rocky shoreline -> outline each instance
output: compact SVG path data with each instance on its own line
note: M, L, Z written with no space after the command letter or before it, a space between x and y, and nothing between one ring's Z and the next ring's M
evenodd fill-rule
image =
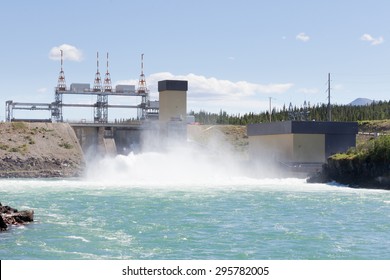
M9 225L23 225L34 221L34 210L25 210L19 211L16 209L9 206L3 206L0 202L0 231L4 231L7 230Z
M82 175L83 169L81 166L75 164L72 160L55 158L25 158L6 156L0 160L0 178L44 178L67 177L78 177Z
M312 174L306 181L310 183L324 183L335 182L346 185L353 188L358 188L379 189L390 190L390 165L384 162L364 161L363 162L358 159L339 159L329 158L323 166L321 171L315 174Z

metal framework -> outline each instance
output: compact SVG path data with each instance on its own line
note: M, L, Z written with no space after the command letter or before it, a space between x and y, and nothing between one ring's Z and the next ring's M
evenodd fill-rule
M99 54L97 51L97 71L95 75L94 85L93 88L93 92L99 93L97 95L97 100L94 112L94 122L97 123L106 123L108 120L108 112L107 108L108 102L107 95L103 94L102 91L102 86L101 77L99 69Z
M106 71L102 87L102 81L99 69L99 55L97 52L97 70L95 76L93 87L89 89L89 83L87 87L82 88L78 87L73 84L69 87L66 86L65 76L63 68L63 52L61 49L61 67L55 92L54 102L50 103L36 103L14 102L11 100L6 101L6 121L11 121L16 120L13 115L13 110L43 110L50 111L51 115L50 121L59 122L63 122L63 107L89 107L94 108L94 123L108 123L108 108L114 108L137 109L137 118L140 120L146 120L149 114L152 119L158 114L158 102L150 103L149 98L149 91L146 85L146 81L143 69L143 53L141 56L141 72L137 90L128 88L123 88L127 85L118 86L113 90L109 68L109 54L107 53ZM96 95L96 103L90 104L81 104L63 103L63 95ZM119 96L132 98L135 97L141 97L141 103L137 105L133 105L109 104L108 100L110 96Z
M138 117L142 120L146 119L147 118L149 103L149 91L146 84L146 79L144 73L144 66L143 62L144 54L141 54L141 72L138 85L137 92L138 95L142 96L141 104L141 108L138 109Z
M109 95L110 96L137 97L141 96L143 100L145 98L145 94L139 94L135 91L131 92L123 92L116 90L111 90L111 92L97 92L92 89L81 91L68 89L63 91L55 90L55 100L61 100L61 102L55 102L51 104L51 114L53 121L59 122L63 121L62 111L62 107L91 107L95 108L94 122L99 123L108 123L108 108L118 108L141 109L145 107L142 103L138 105L121 105L109 104L108 99ZM93 104L66 104L62 103L63 95L97 95L97 102ZM62 115L52 114L56 112L61 112Z
M58 105L56 102L50 103L35 103L17 102L13 102L14 101L10 100L6 101L6 121L9 122L19 120L19 119L14 118L13 111L16 110L21 110L38 111L36 110L45 111L51 111L51 119L46 121L58 121L58 119L62 120L62 114L60 118L59 118L54 113L58 112ZM141 105L131 105L111 104L113 105L108 104L106 108L111 108L116 109L120 108L129 109L139 109ZM62 113L62 107L85 107L94 108L98 105L94 104L73 104L61 103L60 107ZM109 95L116 96L131 96L128 94L123 94L113 93ZM78 93L72 92L71 94L80 94L82 93ZM93 94L93 92L88 92L87 94ZM66 94L66 92L62 92L62 94ZM83 92L84 96L87 93Z

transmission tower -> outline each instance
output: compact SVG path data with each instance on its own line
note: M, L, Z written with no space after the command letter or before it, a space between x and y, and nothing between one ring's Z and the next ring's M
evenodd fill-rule
M147 118L147 108L149 105L149 91L146 84L146 79L144 73L144 64L143 62L144 54L141 54L141 73L139 79L137 91L138 92L136 93L142 97L141 106L141 107L138 111L138 117L139 119L143 119Z
M99 54L97 51L97 71L95 75L95 77L93 89L94 92L100 92L102 91L101 78L99 70Z
M94 123L106 123L108 120L108 106L107 108L108 102L107 98L108 99L106 94L102 93L102 86L100 73L99 68L99 54L97 51L97 71L95 75L95 77L93 89L94 92L99 92L99 94L97 94L97 101L95 105ZM107 71L108 73L108 68Z
M104 92L111 92L112 90L112 84L110 75L109 70L109 54L107 51L107 57L106 68L106 72L104 80Z
M144 73L144 67L143 60L144 54L141 54L141 73L139 79L138 87L137 92L138 94L142 94L147 92L147 88L146 81Z
M66 86L65 75L63 69L63 50L60 50L61 54L61 69L59 75L57 87L57 90L61 91L65 91L66 90Z
M63 50L60 50L61 60L61 65L57 86L55 90L55 99L54 103L52 103L51 115L53 120L57 122L61 122L63 121L62 108L62 93L67 90L66 89L66 85L65 76L63 68Z

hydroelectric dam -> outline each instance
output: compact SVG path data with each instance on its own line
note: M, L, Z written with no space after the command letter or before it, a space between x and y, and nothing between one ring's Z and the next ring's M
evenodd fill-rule
M146 83L143 67L143 53L141 57L141 71L137 89L135 85L119 84L112 86L108 56L107 52L106 72L104 78L101 77L99 66L99 53L97 53L97 67L93 87L88 83L73 83L67 86L63 66L63 51L61 51L61 67L58 78L58 82L54 92L54 101L50 103L35 103L6 101L6 122L15 122L19 121L56 123L68 122L73 129L85 156L125 154L142 151L142 139L147 135L152 135L151 138L158 139L168 135L186 137L187 111L187 98L188 82L177 80L164 80L158 82L159 100L150 101L150 93ZM80 121L65 121L63 108L93 108L93 118L91 122L84 119ZM46 118L17 118L16 111L28 111L32 112L45 111L49 112L50 116ZM123 121L109 120L109 110L124 109L127 113ZM97 102L81 103L74 100L75 96L80 97L90 96ZM130 120L131 112L134 108L137 112L137 119ZM130 105L128 100L132 100L135 105Z

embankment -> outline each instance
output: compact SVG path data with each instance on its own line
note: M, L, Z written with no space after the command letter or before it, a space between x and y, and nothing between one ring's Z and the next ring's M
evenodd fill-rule
M37 123L13 122L11 123L0 123L0 177L5 178L65 177L76 177L81 175L85 166L84 156L76 136L69 124L65 123Z
M368 188L383 189L390 190L390 135L384 135L379 137L371 139L358 147L354 149L350 149L347 153L334 155L328 158L327 163L323 165L322 170L308 179L308 182L317 182L324 183L332 181L335 181L342 184L346 184L352 187Z
M326 183L334 181L338 183L347 185L351 187L358 188L383 189L390 190L390 167L388 164L376 162L362 162L357 159L335 159L329 158L326 164L324 164L322 170L320 172L309 177L307 181L311 183Z

